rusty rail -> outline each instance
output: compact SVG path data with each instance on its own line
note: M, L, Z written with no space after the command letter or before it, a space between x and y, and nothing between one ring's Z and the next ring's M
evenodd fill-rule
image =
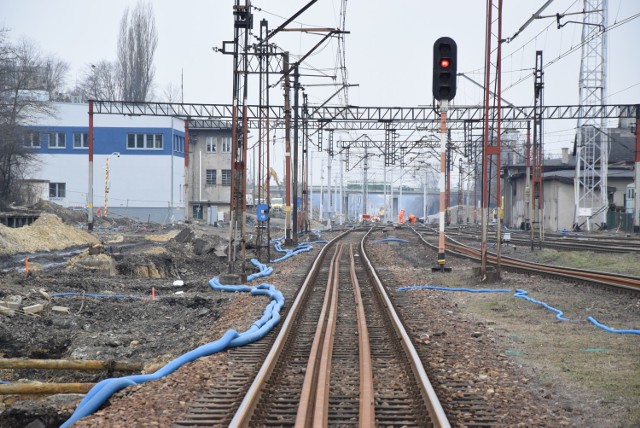
M582 269L558 266L545 265L504 256L501 256L501 264L503 267L518 270L539 273L548 274L573 280L577 280L631 290L635 292L640 292L640 278L632 276L605 272L591 271ZM448 251L455 254L478 260L480 259L480 250L463 244L450 238L449 239ZM496 264L496 255L488 252L487 261L492 264ZM420 233L413 229L423 242L432 247L436 247L424 239Z
M343 246L339 245L331 261L328 281L323 305L312 346L306 371L295 425L300 427L307 426L327 426L328 416L328 405L330 368L337 312L339 273L339 264Z
M370 427L375 426L375 405L373 372L369 333L366 321L366 317L359 282L357 277L353 249L350 245L350 272L354 296L356 303L356 311L358 326L359 347L360 373L360 393L359 424L363 427Z

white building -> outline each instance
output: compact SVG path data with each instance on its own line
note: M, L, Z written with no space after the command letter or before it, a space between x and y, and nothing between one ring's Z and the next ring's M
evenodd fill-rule
M42 199L49 200L66 207L85 209L93 205L94 215L103 215L107 210L109 216L124 215L144 221L168 222L185 219L184 188L185 166L185 126L183 120L169 117L133 116L94 114L93 202L88 200L89 180L88 104L54 103L57 111L55 117L43 117L35 121L30 127L33 131L26 143L38 153L38 163L28 178L46 183L42 189Z

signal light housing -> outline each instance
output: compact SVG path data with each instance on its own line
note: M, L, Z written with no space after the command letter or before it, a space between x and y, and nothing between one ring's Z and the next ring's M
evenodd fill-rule
M457 45L455 41L448 37L440 37L434 44L433 67L433 95L435 99L439 101L444 100L452 100L456 94L457 66Z

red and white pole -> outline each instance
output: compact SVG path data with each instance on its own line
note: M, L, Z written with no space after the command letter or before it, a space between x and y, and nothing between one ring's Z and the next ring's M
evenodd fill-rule
M448 100L440 100L440 125L439 129L440 151L440 176L439 180L440 196L439 229L439 235L438 258L437 262L441 271L444 271L445 261L445 217L446 203L445 199L446 187L446 153L447 131L447 118Z

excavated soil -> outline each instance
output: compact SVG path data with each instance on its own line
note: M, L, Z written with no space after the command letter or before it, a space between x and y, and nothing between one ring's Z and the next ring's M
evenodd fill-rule
M32 225L14 229L0 226L0 306L14 305L12 310L0 313L0 358L67 359L138 362L150 373L180 355L212 340L208 332L230 301L237 298L235 294L212 292L208 280L227 271L226 249L228 242L228 229L196 224L169 226L133 222L123 219L98 219L92 235L86 232L86 216L49 204L41 207L47 210ZM71 415L68 410L60 411L62 403L77 402L77 395L63 395L42 399L37 396L0 395L0 427L24 427L38 417L40 426L58 426ZM0 383L18 383L35 382L58 383L73 382L94 383L106 378L131 374L109 371L0 370Z

